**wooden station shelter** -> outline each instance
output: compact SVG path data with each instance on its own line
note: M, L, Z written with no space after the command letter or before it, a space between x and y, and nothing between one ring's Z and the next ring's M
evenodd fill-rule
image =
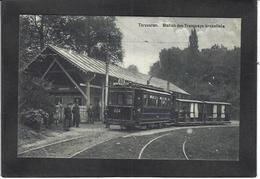
M64 49L53 45L48 45L34 61L27 66L26 71L30 72L34 76L47 80L53 84L51 89L47 89L50 94L54 95L56 104L60 103L64 104L72 103L76 101L80 104L80 109L81 122L87 122L87 110L90 105L100 107L100 116L98 120L103 120L103 115L105 104L104 105L105 97L105 85L106 63L103 61L94 59L89 57L85 54L80 54L68 49ZM114 64L109 64L108 75L109 73L109 86L116 82L120 81L131 82L146 85L148 80L150 80L149 85L160 87L173 92L179 99L190 94L175 85L164 80L141 73L134 73L124 68Z

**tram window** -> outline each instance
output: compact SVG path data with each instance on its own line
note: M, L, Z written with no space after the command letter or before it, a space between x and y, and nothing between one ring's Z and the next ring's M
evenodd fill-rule
M148 106L148 96L149 95L145 94L143 96L143 102L144 106Z
M118 104L118 105L122 105L123 103L123 94L118 94L118 102L117 100Z
M225 109L226 111L225 105L221 105L221 118L225 118Z
M109 101L108 99L109 105L132 105L133 103L133 97L131 93L125 94L127 93L115 92L110 92L109 95Z
M126 105L132 105L133 103L133 98L131 94L126 94Z
M160 97L161 107L167 107L167 98L165 97Z
M158 102L158 96L151 95L149 96L148 105L151 106L157 106Z
M217 105L213 105L213 118L217 118L218 117L218 113L217 112L218 110L218 106Z
M167 97L167 100L166 107L169 107L171 102L170 98Z
M113 104L117 104L117 93L113 92L111 92L109 96L109 104L112 105Z

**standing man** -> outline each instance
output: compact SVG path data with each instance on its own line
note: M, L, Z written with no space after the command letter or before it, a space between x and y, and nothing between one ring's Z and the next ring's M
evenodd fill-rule
M75 126L78 127L79 127L80 117L79 106L77 102L75 102L72 110L73 116L73 126L77 125Z
M99 111L100 113L99 107L99 103L95 103L97 104L93 107L93 120L94 118L93 122L94 120L99 121L100 114Z
M90 123L94 123L93 118L93 108L91 104L90 105L87 111L88 115L89 124Z
M59 124L62 120L63 106L61 102L59 101L57 106L57 110L58 118L56 121L56 125L58 125L58 122Z
M64 111L64 117L63 126L65 131L69 131L70 123L72 115L70 106L69 105L68 103L66 106L65 104Z

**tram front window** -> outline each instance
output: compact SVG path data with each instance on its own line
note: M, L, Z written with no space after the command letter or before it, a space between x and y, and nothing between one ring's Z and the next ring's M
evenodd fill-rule
M133 105L133 96L131 92L113 92L113 91L109 93L109 105L124 105L129 106Z

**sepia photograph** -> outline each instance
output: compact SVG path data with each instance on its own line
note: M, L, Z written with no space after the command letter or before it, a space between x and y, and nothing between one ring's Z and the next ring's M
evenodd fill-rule
M125 16L86 16L36 15L24 14L19 16L19 67L18 100L17 139L17 158L72 158L95 159L193 160L222 161L239 161L240 92L241 36L241 18L157 17Z

